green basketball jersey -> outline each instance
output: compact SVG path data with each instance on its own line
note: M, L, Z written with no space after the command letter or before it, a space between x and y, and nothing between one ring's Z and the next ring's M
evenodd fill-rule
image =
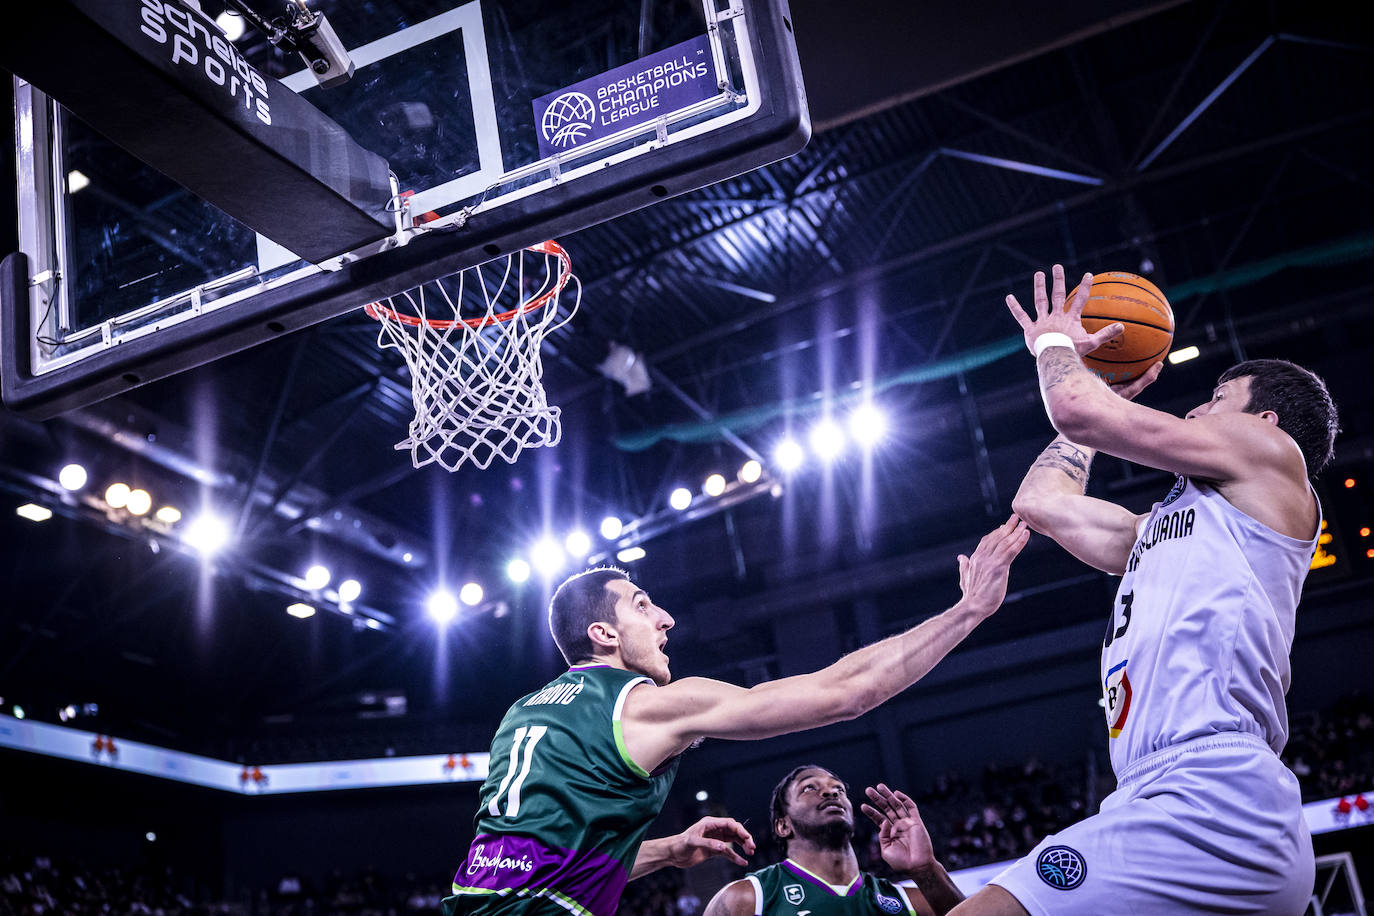
M603 665L578 666L511 706L493 739L488 776L481 789L473 844L453 880L453 895L444 901L445 914L548 913L613 916L646 830L664 804L680 760L675 758L652 775L631 761L625 750L619 718L630 689L650 679L629 671Z
M904 890L885 879L861 872L842 893L791 860L785 861L751 873L745 877L754 887L756 916L798 916L804 912L812 916L893 916L914 913Z

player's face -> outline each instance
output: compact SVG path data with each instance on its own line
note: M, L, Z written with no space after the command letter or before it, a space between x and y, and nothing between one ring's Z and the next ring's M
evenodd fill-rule
M805 833L839 824L853 828L853 809L844 782L824 769L812 768L803 771L793 782L788 791L788 816L797 832Z
M1195 408L1186 415L1189 419L1210 414L1233 412L1237 413L1244 412L1250 401L1250 393L1251 377L1243 376L1226 381L1217 386L1210 401Z
M667 631L674 626L674 620L667 612L653 603L646 592L629 581L616 579L608 583L606 587L616 594L616 629L619 636L620 658L627 669L644 674L661 686L669 683L671 676L668 657L664 651L667 641Z

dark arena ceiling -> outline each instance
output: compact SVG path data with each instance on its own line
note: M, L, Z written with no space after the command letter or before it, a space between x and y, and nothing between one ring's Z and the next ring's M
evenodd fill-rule
M1343 415L1336 462L1319 483L1343 553L1338 568L1312 574L1307 593L1366 587L1374 565L1359 542L1374 434L1374 172L1374 37L1350 4L1182 2L853 117L831 117L799 156L564 238L584 288L580 313L545 348L548 399L563 408L563 442L486 470L414 470L394 448L411 416L409 378L358 313L39 425L0 411L0 582L0 696L51 722L65 704L98 703L98 730L227 758L277 760L482 747L505 705L558 669L544 625L545 579L511 584L505 566L541 537L596 530L605 515L639 521L645 555L628 568L675 619L673 669L748 683L781 672L776 624L823 604L850 621L857 607L890 633L944 607L957 596L954 556L1007 514L1022 473L1052 434L1003 295L1028 293L1031 271L1061 260L1070 274L1117 269L1148 274L1174 301L1178 346L1197 345L1200 357L1168 368L1143 401L1179 413L1206 399L1219 372L1244 357L1287 357L1324 374ZM1102 617L1114 584L1037 538L1012 572L1012 600L970 640L985 645ZM231 521L235 542L209 561L179 549L124 513L99 511L100 493L120 479L187 514L210 508ZM832 413L839 420L863 390L885 411L891 428L883 442L784 474L772 457L776 444ZM1101 458L1092 491L1142 511L1170 485L1166 475ZM70 461L88 468L87 501L47 499L57 516L38 524L14 514ZM298 581L313 562L363 585L351 615ZM425 614L431 590L481 583L485 598L442 628ZM600 369L615 344L640 355L652 387L634 396ZM715 499L699 495L709 473L734 476L748 458L761 458L766 478ZM362 7L426 8L420 3L320 4L342 35ZM808 84L846 80L844 61L803 55ZM682 485L699 494L689 512L670 509L669 492ZM386 695L406 697L406 716L383 716ZM305 621L284 613L298 599L320 609Z

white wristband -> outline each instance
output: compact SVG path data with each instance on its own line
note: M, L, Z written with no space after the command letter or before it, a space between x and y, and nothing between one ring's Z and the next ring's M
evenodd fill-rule
M1056 332L1047 332L1038 336L1033 343L1033 352L1036 359L1047 349L1051 347L1066 347L1076 351L1073 341L1067 334Z

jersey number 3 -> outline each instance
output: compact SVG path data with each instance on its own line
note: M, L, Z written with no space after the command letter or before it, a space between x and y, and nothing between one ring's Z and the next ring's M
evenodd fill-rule
M1117 627L1115 613L1110 617L1104 643L1104 648L1111 646L1115 639L1123 637L1126 633L1131 621L1132 607L1134 594L1133 590L1121 596L1122 612L1123 619L1121 625Z
M501 798L506 798L506 808L504 816L513 818L518 814L520 803L520 791L531 769L535 746L547 731L548 725L522 726L515 731L505 775L495 796L488 806L488 813L493 816L502 816L500 808ZM522 742L524 746L523 756L521 752Z

